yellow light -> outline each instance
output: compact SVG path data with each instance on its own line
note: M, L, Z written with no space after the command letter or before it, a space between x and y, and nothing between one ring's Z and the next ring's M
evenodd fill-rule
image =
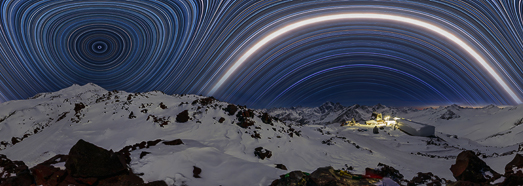
M453 34L437 26L420 20L395 15L371 13L349 13L345 14L338 14L316 17L303 20L286 26L273 32L259 41L242 55L227 71L220 79L217 84L213 87L209 93L211 95L221 87L222 85L237 69L241 65L255 52L269 42L278 37L293 30L309 25L320 22L347 19L372 19L392 21L400 22L414 25L428 29L450 40L461 47L461 48L467 52L481 64L488 72L518 104L522 103L518 97L488 63L470 46Z
M401 118L395 117L392 119L397 120Z

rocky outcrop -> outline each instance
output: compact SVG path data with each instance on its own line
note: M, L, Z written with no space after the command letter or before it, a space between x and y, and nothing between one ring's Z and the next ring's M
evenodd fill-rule
M13 161L9 159L4 155L0 153L0 186L18 186L16 185L24 186L28 186L35 182L33 178L30 174L30 172L27 166L23 162L19 161Z
M188 110L185 110L183 111L177 115L176 120L176 122L178 122L182 123L186 122L190 119L189 115Z
M263 159L272 157L272 152L270 150L266 149L265 149L262 147L257 147L256 149L255 147L254 155L258 157L263 160Z
M238 109L238 107L236 105L230 104L225 108L223 109L229 114L227 115L231 115L231 116L235 114Z
M387 177L393 180L398 183L400 183L407 180L404 180L404 176L396 169L392 167L385 164L379 163L376 169L372 169L368 168L366 170L366 175L372 177L372 175L376 175L379 178Z
M213 101L217 101L216 100L215 98L211 96L212 97L202 98L198 99L193 101L192 104L193 105L197 104L201 104L202 106L206 106L211 104L215 102Z
M271 186L290 186L288 185L297 186L350 186L369 185L373 185L379 182L380 179L373 178L369 178L362 175L354 174L348 172L343 170L336 170L329 166L316 169L311 175L305 172L299 171L294 171L284 175L280 175L280 179L274 180L271 184Z
M461 117L455 113L451 110L447 110L447 111L439 117L442 119L448 120L453 119Z
M519 154L516 154L516 155L512 161L508 163L505 167L505 174L503 175L505 179L503 181L500 185L523 185L523 155Z
M23 162L13 161L7 159L4 155L0 155L0 186L15 186L44 185L48 186L69 185L86 185L109 186L168 186L164 181L158 181L146 183L129 169L123 153L109 151L83 140L79 140L71 149L68 155L57 155L50 159L33 167L29 171ZM65 168L58 167L54 166L61 163L65 163Z
M434 185L434 186L438 185L442 185L446 183L446 180L437 176L430 172L426 173L418 172L417 176L413 177L407 184L407 186L427 185Z
M83 140L79 140L71 149L68 156L65 166L67 169L69 174L74 177L105 177L127 172L127 167L126 167L123 159L122 159L115 153L96 146Z
M489 183L500 177L500 174L499 174L493 170L482 160L472 151L467 150L462 152L457 156L455 164L451 166L450 170L452 171L454 177L459 181L463 181L475 183Z
M254 121L250 119L253 118L254 118L254 111L249 109L245 109L247 110L242 110L238 112L236 116L238 121L237 125L243 128L246 128L250 126L254 125Z

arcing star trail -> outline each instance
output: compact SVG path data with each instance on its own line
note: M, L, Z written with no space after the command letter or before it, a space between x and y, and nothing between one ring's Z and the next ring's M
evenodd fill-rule
M124 90L130 92L160 90L170 94L192 93L213 96L221 100L257 108L281 106L315 106L326 101L335 101L347 105L358 103L369 105L379 103L395 106L422 106L443 105L455 103L472 106L490 104L507 105L520 103L523 96L523 1L479 1L403 1L399 2L379 1L226 1L167 1L161 2L139 1L2 1L1 9L0 46L0 101L24 99L41 92L55 91L76 84L95 83L109 90Z

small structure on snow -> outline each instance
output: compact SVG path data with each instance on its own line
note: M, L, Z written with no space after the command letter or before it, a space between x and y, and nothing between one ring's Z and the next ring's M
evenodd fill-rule
M435 128L434 126L421 123L409 120L407 120L401 119L396 125L399 129L406 133L410 135L417 136L422 136L426 137L435 136Z

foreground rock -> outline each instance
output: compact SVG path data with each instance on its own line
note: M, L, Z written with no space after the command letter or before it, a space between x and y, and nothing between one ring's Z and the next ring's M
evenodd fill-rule
M119 156L115 153L96 146L83 140L79 140L71 149L67 160L65 166L67 169L69 174L74 177L106 177L128 172L124 159Z
M122 154L109 151L80 139L71 149L68 155L58 155L30 169L30 172L23 162L14 162L8 159L3 155L0 155L0 166L2 171L0 174L0 186L16 186L43 185L47 186L70 185L86 185L109 186L139 186L143 185L152 186L167 186L165 182L161 181L146 183L129 169L126 163L126 158ZM64 163L66 168L60 167L54 167Z
M27 166L23 162L19 161L12 161L9 159L4 155L0 154L0 185L2 186L29 185L33 183L33 177L31 176Z
M523 155L517 154L516 155L512 161L508 163L505 167L505 173L503 177L505 178L501 184L499 185L523 185Z
M458 155L456 159L456 164L452 165L450 169L457 181L477 183L489 183L499 178L501 175L493 170L482 160L472 151L463 151Z
M280 176L280 179L274 180L271 184L271 186L299 186L304 185L319 186L328 186L332 185L337 186L347 186L368 185L372 185L381 181L381 179L373 178L369 178L362 175L352 174L346 171L340 170L335 170L330 166L328 167L319 168L311 174L299 171L294 171L284 175Z

